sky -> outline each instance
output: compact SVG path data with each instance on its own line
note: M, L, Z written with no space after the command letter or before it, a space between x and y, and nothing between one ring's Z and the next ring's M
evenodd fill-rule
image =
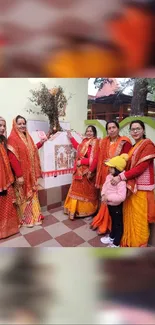
M95 88L94 83L95 78L90 78L88 82L88 95L93 95L95 96L98 90L98 89ZM133 87L134 86L128 86L130 87L126 87L126 89L122 92L125 94L129 94ZM116 78L118 81L119 83L122 79L122 81L127 78Z

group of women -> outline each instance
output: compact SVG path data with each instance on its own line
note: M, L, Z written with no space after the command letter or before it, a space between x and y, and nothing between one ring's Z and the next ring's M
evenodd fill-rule
M107 176L109 171L108 166L104 163L114 157L124 153L129 155L126 170L121 174L121 180L119 176L114 176L111 182L114 187L123 179L126 183L128 191L127 196L123 204L123 234L121 242L121 246L126 247L142 247L148 245L149 235L149 224L155 222L154 176L155 145L152 141L146 138L145 131L145 124L140 120L133 120L129 127L131 136L134 140L135 144L133 145L128 137L119 136L119 124L115 121L107 122L106 126L107 136L103 139L99 140L97 137L97 132L95 127L91 125L87 127L84 140L79 144L73 137L69 130L67 134L73 146L77 151L77 155L74 166L73 179L64 206L64 212L68 214L71 220L77 217L81 217L94 216L90 226L93 230L97 230L100 235L104 235L111 230L111 218L106 202L100 202L100 192ZM38 198L38 190L37 181L41 176L41 170L38 149L41 148L46 140L42 140L35 145L27 130L25 118L19 115L13 121L11 132L7 140L6 131L6 121L0 116L0 239L8 237L19 232L19 228L23 225L27 227L32 227L35 225L41 225L44 218L41 213L41 210Z
M13 123L11 132L7 140L6 131L6 122L4 118L0 117L0 239L6 238L19 232L19 228L23 225L27 227L32 227L35 225L41 225L43 218L38 198L37 180L41 175L41 170L38 149L41 148L45 140L41 140L36 146L34 143L26 128L26 119L19 115L13 120Z
M119 124L115 121L111 121L106 124L107 137L99 141L95 127L91 125L87 127L85 137L80 146L68 131L68 136L72 144L77 151L77 157L74 168L73 179L64 206L64 212L68 214L71 220L77 217L94 216L91 226L92 230L98 230L99 235L104 234L111 230L111 219L108 208L106 203L102 202L99 208L99 193L104 183L109 170L105 162L114 157L124 153L128 154L128 160L126 169L121 177L126 182L127 190L127 197L123 204L123 234L121 242L121 247L147 247L150 233L149 230L149 224L155 222L155 209L154 186L154 169L155 145L151 140L146 138L145 131L145 124L140 120L133 120L130 124L129 128L131 136L135 142L133 146L129 137L119 136ZM112 186L117 185L121 180L119 176L112 178Z

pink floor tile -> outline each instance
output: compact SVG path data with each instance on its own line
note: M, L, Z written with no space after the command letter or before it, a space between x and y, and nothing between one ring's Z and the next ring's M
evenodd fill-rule
M61 246L66 247L76 247L81 244L85 242L84 241L82 238L72 231L70 232L55 238L61 245Z
M85 223L84 221L79 219L75 220L74 219L73 221L68 219L62 222L68 227L73 230L78 228L86 224Z
M44 229L40 229L42 230L38 230L25 235L24 238L25 236L25 238L31 246L36 246L42 243L52 239L51 235Z
M44 228L48 226L52 225L59 222L52 214L47 215L49 216L46 215L42 225Z

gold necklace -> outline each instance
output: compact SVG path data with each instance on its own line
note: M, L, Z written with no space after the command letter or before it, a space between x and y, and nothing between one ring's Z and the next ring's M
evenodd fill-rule
M110 140L110 144L112 144L116 142L117 142L118 138L118 136L115 140L111 141Z

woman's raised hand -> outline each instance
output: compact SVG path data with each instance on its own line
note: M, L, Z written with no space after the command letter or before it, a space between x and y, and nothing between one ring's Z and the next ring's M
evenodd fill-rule
M71 131L69 130L67 130L67 137L70 138L72 137Z

